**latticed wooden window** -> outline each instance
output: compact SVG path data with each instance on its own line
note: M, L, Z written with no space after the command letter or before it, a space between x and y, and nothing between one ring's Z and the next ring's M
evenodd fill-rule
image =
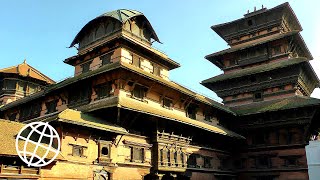
M5 89L9 89L12 90L16 89L16 85L17 81L13 80L5 80Z
M19 81L18 84L18 90L21 91L26 91L26 83L24 82ZM15 89L15 88L14 87L14 89Z
M81 65L82 69L82 73L88 72L90 70L90 66L91 62L90 60L89 62L87 62Z
M197 107L198 106L193 105L189 105L187 108L187 116L192 119L196 119Z
M167 98L163 98L163 107L167 108L171 108L173 103L171 99Z
M96 93L97 95L97 99L102 99L110 96L110 91L112 90L112 86L111 83L104 83L106 84L97 85L95 88Z
M28 91L29 93L33 93L37 91L37 86L33 84L29 83L31 84L28 84Z
M47 114L52 113L56 111L57 101L55 100L51 101L44 103L46 104L47 112L46 111Z
M110 64L111 62L111 57L112 53L107 53L109 54L102 55L100 58L102 62L102 65Z
M293 156L289 156L291 157L287 157L285 161L285 166L298 166L299 162L298 164L298 158L300 157Z
M271 161L270 157L266 156L262 156L260 157L256 157L256 167L259 168L267 168L271 167Z
M137 98L143 99L145 96L145 94L146 88L140 85L135 85L135 86L132 92L132 95Z
M131 161L134 162L144 162L144 155L145 157L144 152L144 148L136 147L131 147Z
M70 106L74 106L81 105L89 103L91 95L91 88L92 87L83 85L84 86L77 85L79 86L75 86L69 93L69 104Z
M197 156L195 154L191 154L188 159L187 163L188 165L188 167L192 168L196 168L197 164L196 159Z
M141 63L140 65L141 61L140 57L134 54L132 54L132 64L137 67L140 67Z
M204 156L204 168L212 168L212 163L211 162L212 158L210 157Z
M14 113L10 114L8 118L10 119L8 120L15 121L16 119L17 113Z
M273 49L274 54L276 55L281 53L281 45L276 45L278 46L274 46Z
M84 154L84 150L88 147L78 145L70 144L68 145L72 146L72 154L69 155L81 157L86 157Z
M153 64L153 74L158 75L156 76L160 76L160 70L161 70L159 66L155 64Z

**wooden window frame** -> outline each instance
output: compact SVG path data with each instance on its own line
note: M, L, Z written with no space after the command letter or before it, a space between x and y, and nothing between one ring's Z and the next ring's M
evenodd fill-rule
M100 56L101 61L101 65L103 66L109 64L113 63L112 62L112 56L114 52L115 51L111 51L111 52L106 53ZM108 63L104 63L104 61L103 57L105 57L108 56L109 58L109 59Z
M72 148L72 153L68 155L70 155L75 157L79 157L86 158L88 157L84 155L85 153L85 149L89 148L88 147L80 145L72 144L69 143L69 144ZM80 151L80 155L77 155L75 151L75 149L79 149Z
M92 62L92 60L90 60L82 64L81 65L81 69L82 69L81 73L85 73L90 71L90 66ZM85 67L87 68L84 68Z

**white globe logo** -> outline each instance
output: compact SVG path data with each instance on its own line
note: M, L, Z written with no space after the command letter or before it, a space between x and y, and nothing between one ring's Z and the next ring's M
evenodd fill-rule
M59 155L60 151L59 152L60 146L60 138L56 130L52 126L47 123L41 122L35 122L28 124L21 129L16 138L16 150L21 160L25 162L28 166L39 167L45 166L49 164ZM21 140L25 143L21 146ZM49 152L51 156L48 157ZM20 140L20 145L19 143Z

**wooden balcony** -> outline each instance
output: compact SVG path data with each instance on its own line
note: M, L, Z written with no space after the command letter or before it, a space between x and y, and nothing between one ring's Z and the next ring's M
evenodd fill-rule
M0 167L0 178L20 178L37 179L40 177L40 168L34 168L30 167L18 166L7 165L1 164Z

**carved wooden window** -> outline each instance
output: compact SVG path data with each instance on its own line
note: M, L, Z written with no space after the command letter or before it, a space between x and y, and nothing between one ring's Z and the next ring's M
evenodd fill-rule
M288 130L287 131L287 144L293 144L294 142L294 137L293 139L294 133L292 131Z
M212 161L211 163L212 159L211 157L204 156L204 168L212 168Z
M267 134L262 132L263 133L258 133L254 135L253 140L254 140L254 144L257 145L266 144L268 141L268 136Z
M145 97L145 93L147 89L143 86L137 84L137 86L136 84L132 92L132 95L137 98L142 99Z
M255 57L256 55L256 49L252 48L254 49L249 50L248 52L248 56L251 57Z
M254 21L252 20L248 20L247 23L248 26L252 26L254 23Z
M288 166L286 167L291 166L298 166L298 158L300 157L292 156L288 156L290 157L286 157L285 160L285 166Z
M5 80L5 89L11 90L15 90L16 89L16 85L17 81L15 80Z
M52 113L56 111L57 101L58 100L53 100L45 103L46 105L47 110L46 114Z
M271 49L273 49L273 53L274 55L281 54L281 45L276 45L278 46L275 46Z
M107 53L109 54L102 55L100 58L102 62L102 65L110 64L111 62L111 57L112 53Z
M21 81L18 81L18 89L17 90L22 92L26 91L26 83ZM15 88L14 87L14 89L15 89Z
M90 102L91 94L91 87L87 85L82 85L84 86L79 85L77 86L76 86L72 89L69 92L69 105L72 106L78 106L89 103Z
M212 116L208 114L203 115L205 116L204 120L210 122L212 122Z
M140 163L144 162L145 158L145 153L144 148L136 147L130 147L131 149L131 161L134 162L140 162Z
M271 161L270 157L266 156L259 156L261 157L256 157L256 167L259 168L270 168L271 166Z
M16 119L17 113L11 113L8 117L10 121L15 121Z
M141 67L141 58L138 56L134 54L132 54L132 65L136 66L137 67Z
M28 91L29 93L33 93L37 91L37 86L34 84L29 83L28 86Z
M110 92L112 89L112 85L109 81L109 83L106 83L99 85L96 86L95 89L97 95L97 99L102 99L110 96Z
M197 155L193 154L191 154L188 159L187 164L189 168L196 168L197 164L197 157L196 159Z
M77 145L73 144L70 144L68 145L72 146L72 154L70 154L70 155L78 157L86 157L84 154L85 149L87 149L87 147L85 146Z
M253 97L254 99L254 101L262 101L263 99L263 93L261 92L255 92Z
M20 114L19 119L22 120L30 119L40 116L41 108L41 104L39 103L35 103L31 104L28 104L24 106L20 109Z
M168 109L172 108L172 104L173 104L172 100L168 98L163 98L163 107L168 108Z
M210 110L205 110L203 114L204 116L204 120L210 122L212 122L214 118L214 114L213 116L214 113Z
M195 105L190 104L187 108L186 111L187 109L187 116L192 119L196 119L197 108L199 108Z
M161 70L159 66L155 64L153 64L153 74L158 75L156 76L160 76L160 70Z
M98 152L99 156L98 161L100 164L108 163L112 160L110 159L111 157L111 143L113 142L100 140L99 143L98 147L99 149L99 154Z
M245 59L249 56L248 55L247 51L242 51L244 52L241 52L240 57L241 59Z
M243 158L241 159L235 160L234 164L235 168L240 169L246 168L245 167L245 159Z
M90 66L91 62L90 60L89 62L87 62L81 65L82 69L82 73L88 72L90 70Z
M231 67L232 66L239 64L238 63L238 61L233 59L229 61Z

